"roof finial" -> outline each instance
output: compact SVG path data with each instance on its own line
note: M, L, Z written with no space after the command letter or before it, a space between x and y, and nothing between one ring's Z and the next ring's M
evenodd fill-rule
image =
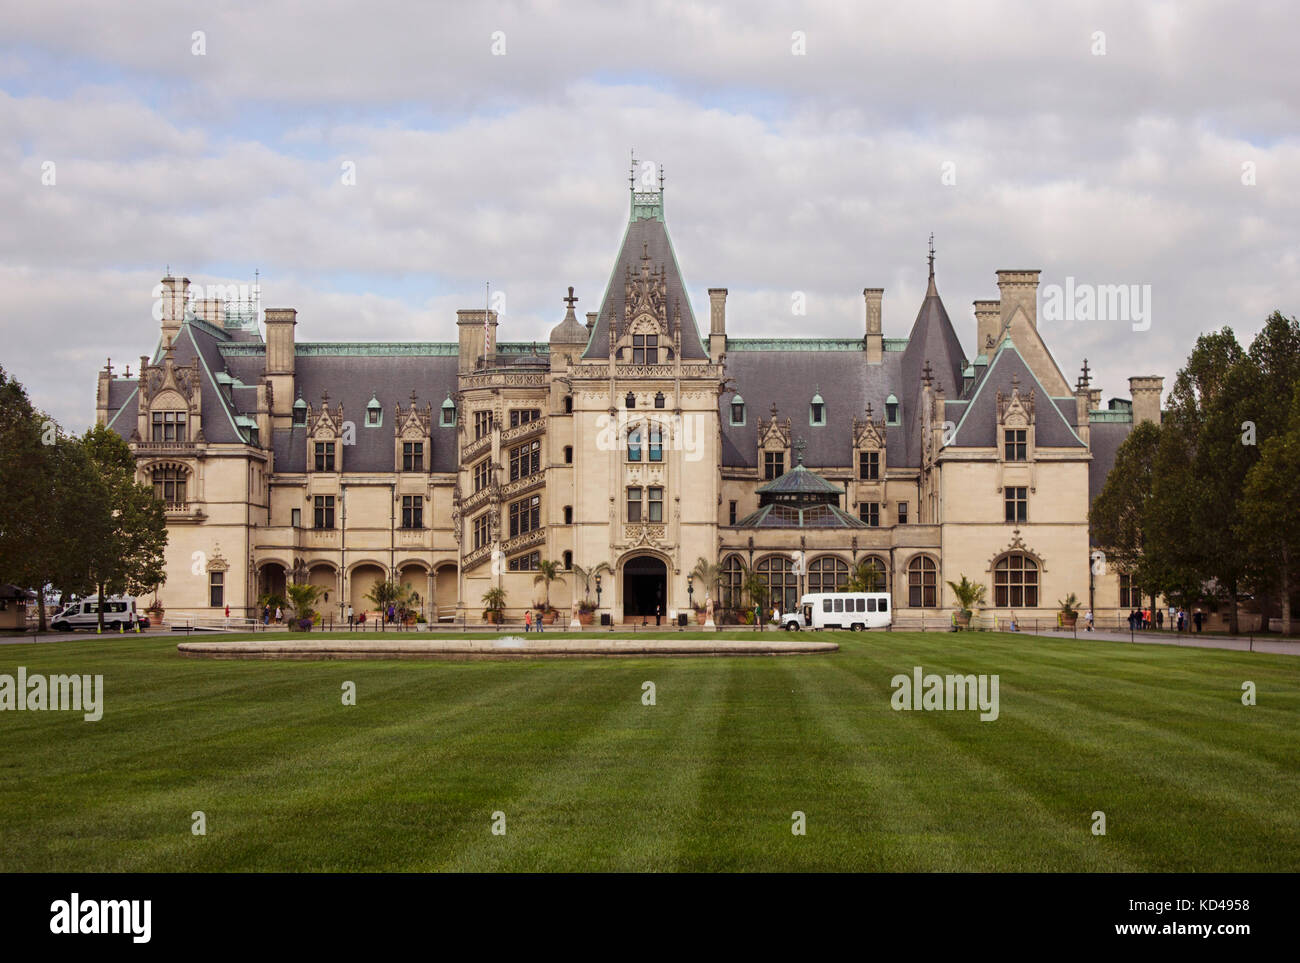
M931 384L933 379L933 374L930 360L927 357L923 371L923 382L928 388Z
M665 177L663 164L659 166L658 180L659 179L660 192L662 195L664 187L664 181Z
M928 255L929 267L929 276L931 280L934 278L934 260L935 256L934 239L934 235L932 231L929 238L929 251Z
M1083 363L1082 370L1078 384L1078 388L1085 389L1089 387L1090 381L1090 371L1088 361L1085 357Z
M796 450L797 465L802 467L804 460L804 450L807 446L806 442L802 437L791 446Z
M572 313L575 304L579 299L574 296L574 286L568 286L568 296L562 299L568 306L568 311Z
M635 181L636 165L634 148L630 152L630 160L629 179L630 191L635 192Z

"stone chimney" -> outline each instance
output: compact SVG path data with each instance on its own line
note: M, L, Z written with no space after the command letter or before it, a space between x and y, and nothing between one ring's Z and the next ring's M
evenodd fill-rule
M726 300L728 293L728 289L722 288L710 288L708 292L710 299L710 322L709 351L711 359L715 363L719 362L726 349Z
M863 293L865 305L865 347L868 364L881 364L883 350L882 323L882 310L883 288L864 288Z
M1018 307L1022 308L1031 325L1036 328L1036 301L1040 270L1000 270L996 272L1000 294L1000 317L1001 327L1005 327L1013 317Z
M586 312L586 326L589 332L593 330L598 317L598 312Z
M291 416L293 403L295 399L295 344L296 308L266 308L265 313L266 345L265 376L272 386L273 401L271 410L272 416Z
M977 327L977 339L975 349L975 356L986 355L990 361L997 344L997 339L1001 329L1001 321L1000 300L978 300L974 302L974 311Z
M224 303L219 299L202 299L194 301L194 313L197 318L220 327L224 326Z
M1161 425L1161 397L1163 389L1163 376L1136 376L1129 379L1132 402L1133 422L1135 426L1144 421L1150 421L1157 425Z
M164 342L173 342L182 324L189 295L190 280L184 277L176 278L170 275L161 280L162 298L161 330Z
M459 309L457 313L457 319L459 347L459 370L461 374L473 372L479 365L481 359L485 365L494 364L497 339L498 316L496 311L486 310L489 333L485 352L484 325L485 309Z

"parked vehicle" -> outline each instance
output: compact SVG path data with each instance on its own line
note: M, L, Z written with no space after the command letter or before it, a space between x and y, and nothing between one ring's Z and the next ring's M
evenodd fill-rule
M56 631L74 631L81 628L96 629L99 623L99 598L87 598L69 604L52 619L51 628ZM144 624L136 609L135 599L128 596L106 596L103 616L105 629L118 630L119 625L125 630L133 630L137 624Z
M890 596L886 593L816 593L802 596L800 611L787 613L782 616L782 627L788 631L797 631L805 628L820 629L848 629L855 631L888 627L892 622Z

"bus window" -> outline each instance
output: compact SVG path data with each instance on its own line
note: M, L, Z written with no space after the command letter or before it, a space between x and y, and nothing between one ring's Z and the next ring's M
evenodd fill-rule
M876 612L876 599L872 598L867 600L867 612Z
M867 600L860 598L856 600L856 609L858 612L862 612L875 609L869 609L865 606Z
M822 610L824 613L828 613L832 611L832 600L828 598L824 599L822 604L823 606Z
M879 612L888 612L888 599L883 598L879 600Z
M838 613L844 611L843 604L843 599L837 598L832 601L834 601L834 611Z

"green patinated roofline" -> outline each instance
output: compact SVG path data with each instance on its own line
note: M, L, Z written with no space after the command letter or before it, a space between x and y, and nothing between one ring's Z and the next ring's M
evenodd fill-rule
M780 338L753 338L741 339L728 337L726 345L727 351L863 351L863 343L861 339L812 338L808 339Z
M1094 409L1089 412L1089 423L1132 423L1133 417L1131 410L1120 410Z
M454 342L439 343L429 342L300 342L295 345L295 356L456 356L459 352L459 345ZM549 345L543 342L512 342L496 344L497 353L505 355L549 354ZM261 342L234 342L219 344L219 350L223 355L236 356L260 356L265 354L266 344Z

